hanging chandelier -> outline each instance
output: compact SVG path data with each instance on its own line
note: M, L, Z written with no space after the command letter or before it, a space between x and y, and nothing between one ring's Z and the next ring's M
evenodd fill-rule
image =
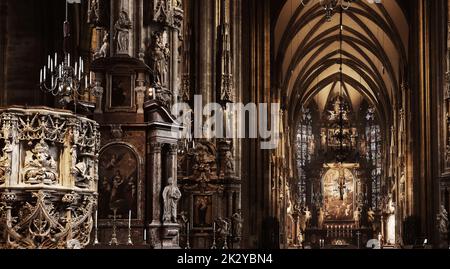
M74 60L69 52L70 24L68 20L68 4L70 0L66 1L66 13L65 20L63 24L64 43L63 48L64 55L61 62L59 63L58 53L54 53L54 56L49 54L47 64L40 71L40 89L47 93L51 93L53 96L58 97L61 105L65 106L72 102L75 104L75 108L80 96L82 96L88 92L92 93L95 91L95 87L91 87L93 77L92 73L85 72L85 64L82 58L79 57L78 61Z
M331 21L331 19L333 16L335 12L339 7L344 10L345 10L349 9L351 5L355 0L300 0L302 5L306 6L313 2L318 2L320 5L325 11L325 16L327 21Z

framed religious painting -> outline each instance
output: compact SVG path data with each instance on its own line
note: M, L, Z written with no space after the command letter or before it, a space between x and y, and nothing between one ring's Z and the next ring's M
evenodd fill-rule
M213 219L213 195L193 195L193 228L212 228L214 220Z
M135 94L134 90L135 86L135 74L122 74L119 73L115 74L109 74L107 79L108 83L106 112L136 112L135 99Z
M139 202L140 198L139 191L140 186L139 177L139 166L140 164L138 156L134 150L125 144L113 144L106 147L101 151L99 160L98 213L99 219L112 219L115 213L117 219L128 219L130 209L132 214L132 219L139 219Z

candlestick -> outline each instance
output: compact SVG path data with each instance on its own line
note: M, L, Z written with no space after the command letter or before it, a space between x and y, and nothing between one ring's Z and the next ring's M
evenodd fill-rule
M133 245L133 243L131 237L131 214L132 214L131 210L129 210L129 214L128 229L128 240L127 245Z
M211 249L215 249L217 248L216 243L216 224L214 221L213 226L213 243L211 247Z
M129 220L128 227L131 228L131 217L132 213L130 209L129 212Z
M191 249L190 246L190 229L189 225L190 225L189 221L187 222L186 223L186 249Z
M98 245L100 244L98 238L98 212L96 209L95 214L95 234L94 245Z
M113 229L112 233L112 237L111 240L109 244L111 246L117 246L118 244L117 236L116 231L116 217L117 209L114 209L113 224L112 231Z
M56 68L57 64L58 60L57 62L58 58L57 53L55 53L55 63L54 63Z

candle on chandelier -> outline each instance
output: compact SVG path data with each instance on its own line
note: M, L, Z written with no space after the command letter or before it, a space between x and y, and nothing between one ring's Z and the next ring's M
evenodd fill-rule
M132 213L130 209L129 211L129 221L128 226L130 230L131 228L131 215Z
M54 63L56 68L57 64L58 60L57 62L58 58L57 53L55 53L55 63Z
M98 229L98 210L96 210L95 213L95 229Z
M42 83L43 73L41 68L40 73L40 83Z
M46 79L46 71L47 67L45 65L44 67L44 74L43 78L44 82Z
M87 74L86 76L85 74L85 84L87 87L88 83Z
M75 69L74 67L75 76L77 76L78 68L78 64L79 63L75 62Z
M59 76L61 79L62 75L62 67L63 66L59 65Z
M144 229L144 242L148 241L147 240L147 231L148 230Z
M68 66L70 66L70 53L68 53Z
M50 55L48 55L48 65L50 68L50 63L51 59Z
M50 63L50 70L53 74L53 61L51 58Z

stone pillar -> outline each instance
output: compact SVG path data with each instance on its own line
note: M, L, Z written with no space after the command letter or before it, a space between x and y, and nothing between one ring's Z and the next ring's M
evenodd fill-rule
M148 159L149 160L148 171L147 170L150 187L151 203L151 216L149 228L150 234L150 244L156 248L160 248L161 242L159 239L159 233L160 231L162 214L161 209L161 189L162 185L161 180L162 180L161 169L162 161L161 163L162 144L157 142L151 142L149 146L150 146Z
M213 77L215 66L213 61L214 57L214 49L215 45L214 38L215 17L214 8L215 1L209 0L200 0L196 2L199 12L199 46L197 50L199 58L198 72L197 73L199 89L202 96L203 104L205 105L213 101L214 81L214 77Z
M171 171L168 171L168 177L173 179L174 183L172 184L177 185L177 178L178 170L177 161L178 163L177 157L178 151L178 147L176 144L172 144L171 146L170 144L168 159L169 157L169 164L168 169Z

